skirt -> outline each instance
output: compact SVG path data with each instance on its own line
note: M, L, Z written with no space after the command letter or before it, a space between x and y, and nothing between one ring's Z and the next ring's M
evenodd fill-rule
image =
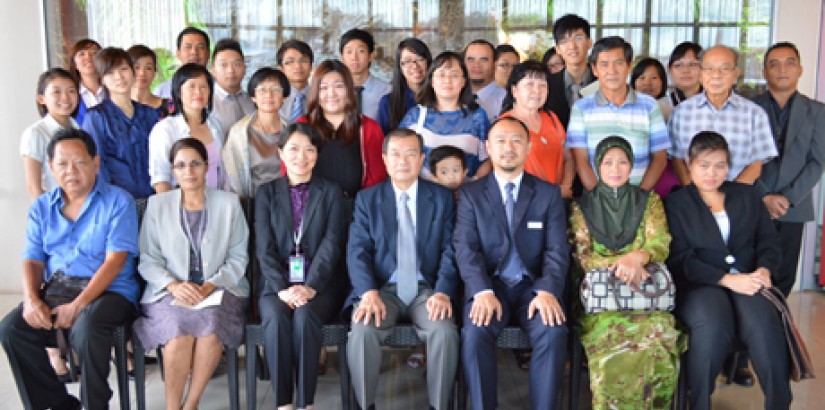
M232 348L237 348L243 342L244 320L244 315L247 299L238 297L224 290L221 304L196 310L170 305L174 299L170 293L157 302L141 305L143 315L134 322L133 329L147 351L155 349L165 344L170 340L180 336L206 337L215 333L223 344Z

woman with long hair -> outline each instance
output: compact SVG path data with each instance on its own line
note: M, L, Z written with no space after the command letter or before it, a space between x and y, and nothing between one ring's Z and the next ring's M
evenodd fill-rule
M381 125L382 130L385 135L389 132L397 128L407 111L416 104L415 95L419 92L424 81L424 77L432 61L432 56L426 44L415 38L408 38L401 41L397 48L395 56L395 67L391 84L392 91L380 99L377 122Z

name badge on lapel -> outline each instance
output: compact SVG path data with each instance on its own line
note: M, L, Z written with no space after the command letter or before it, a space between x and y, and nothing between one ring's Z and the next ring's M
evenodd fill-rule
M542 229L543 225L541 221L529 221L527 225L527 228L530 229Z

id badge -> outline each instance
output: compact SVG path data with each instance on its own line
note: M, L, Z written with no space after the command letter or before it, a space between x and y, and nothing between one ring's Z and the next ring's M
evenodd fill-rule
M291 255L289 258L289 283L301 283L305 282L305 260L303 255Z

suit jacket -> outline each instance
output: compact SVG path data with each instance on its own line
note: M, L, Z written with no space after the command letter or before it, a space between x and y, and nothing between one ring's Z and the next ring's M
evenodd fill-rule
M825 104L811 99L797 92L791 107L782 155L763 165L761 176L755 184L763 195L778 193L786 197L792 205L780 220L786 222L803 222L815 219L812 197L812 188L821 179L825 162ZM754 98L754 102L763 107L768 115L775 140L779 136L778 121L771 106L771 98L768 91Z
M569 263L569 246L567 240L565 210L559 188L525 173L518 191L514 212L514 233L516 249L524 265L534 280L534 289L548 291L561 302ZM478 292L487 289L493 289L492 278L504 263L512 245L508 235L508 226L502 193L492 172L479 180L463 186L460 190L456 226L453 238L457 261L461 276L465 284L465 300L469 300Z
M141 226L139 242L140 256L138 271L147 283L141 303L151 303L160 299L168 293L165 288L170 282L187 280L190 272L190 254L189 241L181 224L181 191L178 189L154 195L149 198ZM204 280L239 297L249 297L249 286L245 277L245 271L248 260L248 227L238 198L235 194L206 188L205 208L207 212L207 224L201 242L201 255Z
M319 176L313 176L309 183L309 194L303 218L303 232L300 244L300 249L309 263L305 272L305 284L320 293L324 291L330 283L337 283L333 280L333 275L344 273L336 271L343 246L343 222L342 207L343 195L341 189L338 185ZM256 254L258 258L263 282L261 286L261 294L274 293L289 287L288 276L289 257L294 247L294 238L293 215L288 178L282 177L261 186L255 198L255 217L254 221Z
M733 268L744 273L752 272L760 266L774 273L781 263L781 253L779 237L757 190L751 186L734 182L724 182L720 189L725 193L725 209L730 222L730 231L727 246L724 242L715 219L693 183L671 194L666 198L666 210L672 238L670 256L667 262L680 291L694 287L718 284L719 280Z
M548 82L548 107L558 118L566 128L569 122L570 117L571 105L566 96L566 92L564 78L566 70L550 75ZM593 74L591 83L596 80L595 76Z
M375 186L359 191L355 201L354 219L350 228L347 250L347 265L353 289L346 305L350 305L359 299L365 291L379 289L387 283L396 269L398 219L395 193L390 179ZM456 295L458 280L451 243L454 223L455 209L453 194L447 188L419 178L416 208L416 241L419 269L425 280L435 292L443 292L453 300Z

